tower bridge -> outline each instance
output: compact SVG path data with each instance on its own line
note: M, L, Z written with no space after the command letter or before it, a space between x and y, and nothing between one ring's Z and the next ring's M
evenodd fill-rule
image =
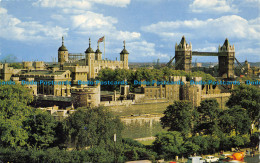
M234 64L235 60L236 60L240 66L240 64L236 58L235 57L235 50L234 45L231 46L227 38L222 46L219 45L218 52L204 52L192 51L192 45L187 43L185 37L183 36L179 44L176 43L175 48L175 55L167 64L168 67L172 62L175 58L175 69L178 70L183 70L187 72L190 72L192 67L192 56L216 56L218 57L219 67L218 72L219 70L219 76L223 77L224 78L234 78L235 74L234 73Z

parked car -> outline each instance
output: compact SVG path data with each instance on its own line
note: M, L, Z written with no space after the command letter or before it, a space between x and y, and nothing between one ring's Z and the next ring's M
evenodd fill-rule
M212 156L207 156L205 159L205 161L209 163L210 162L215 162L219 161L219 158Z
M205 162L202 157L198 156L193 156L195 157L189 157L187 163L205 163Z

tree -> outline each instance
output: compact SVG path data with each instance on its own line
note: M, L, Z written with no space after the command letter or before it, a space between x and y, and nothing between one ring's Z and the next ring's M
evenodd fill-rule
M4 119L9 118L15 115L21 116L25 116L30 114L31 108L27 106L31 101L32 103L33 97L31 93L30 94L31 90L21 85L17 84L13 85L1 85L0 88L0 115L1 113ZM4 82L2 81L0 81L0 82Z
M158 154L162 156L166 159L171 159L178 155L182 154L185 150L183 146L184 141L182 135L181 137L181 133L176 131L172 131L168 132L163 132L156 135L156 139L153 143L154 147L154 149Z
M48 112L37 109L35 109L33 113L23 122L24 126L28 133L28 145L32 147L41 148L46 148L52 145L53 142L57 139L55 130L57 126L58 123L54 120L53 116L48 113Z
M199 152L202 154L206 154L209 148L208 139L207 140L206 136L195 136L191 137L189 141L190 141L199 146Z
M0 88L0 144L5 147L7 146L15 148L18 146L26 146L27 144L28 134L24 128L23 123L24 120L29 116L32 111L32 109L26 105L32 101L32 99L33 99L29 89L23 86L19 85L2 85Z
M82 108L78 109L75 113L71 115L67 118L65 123L66 125L66 130L68 134L69 138L75 145L77 149L81 149L86 147L87 146L92 146L90 147L96 146L103 145L108 147L113 146L114 142L113 141L114 134L118 135L116 140L120 142L121 138L121 132L123 128L123 126L119 118L118 117L114 117L106 108L100 107L96 107L98 108Z
M237 105L229 109L225 110L221 113L219 118L221 129L224 133L229 133L230 135L233 130L236 132L236 135L240 134L242 135L248 133L250 130L250 119L248 115L246 110Z
M186 135L186 136L191 133L192 129L193 117L193 111L191 103L186 101L175 101L173 105L169 105L165 111L164 112L164 116L160 119L162 124L163 128L167 127L169 128L168 131L179 131L182 135Z
M210 135L215 134L219 134L219 130L218 121L219 113L220 111L218 101L217 103L216 99L208 99L203 101L202 101L200 105L197 109L197 110L199 114L199 119L197 119L198 122L196 126L196 131L199 132L203 132L205 135L210 134Z
M5 147L10 147L14 148L23 147L42 147L49 147L57 138L56 129L57 123L49 113L38 109L34 109L28 106L28 105L33 99L29 89L21 85L4 85L0 87L0 137L0 144Z
M242 84L243 85L240 85L232 91L231 95L227 103L227 106L231 108L232 107L236 105L239 105L246 109L249 116L251 120L251 123L256 124L257 124L260 117L260 111L259 113L260 107L260 89L256 87L255 86Z

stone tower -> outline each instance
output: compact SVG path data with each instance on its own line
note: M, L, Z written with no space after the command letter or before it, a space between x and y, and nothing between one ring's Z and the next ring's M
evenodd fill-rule
M192 52L192 47L191 43L189 44L187 44L184 36L183 36L178 46L176 42L175 49L175 69L178 70L183 70L187 72L190 72L191 70Z
M97 47L97 49L95 53L95 60L102 60L102 53L99 48L99 44Z
M123 63L123 68L125 69L129 69L128 64L128 54L129 54L125 47L125 40L124 43L124 49L121 51L120 56L120 61L124 62Z
M62 65L66 62L68 61L68 51L66 47L64 45L64 37L62 37L62 45L63 46L59 47L58 52L58 61L60 65Z
M91 47L91 41L89 37L89 47L86 49L85 54L85 63L88 67L89 69L88 78L94 78L94 67L95 53Z
M234 67L235 51L234 44L232 47L229 43L227 37L222 47L219 45L218 51L219 55L218 59L219 61L219 76L226 78L234 78Z

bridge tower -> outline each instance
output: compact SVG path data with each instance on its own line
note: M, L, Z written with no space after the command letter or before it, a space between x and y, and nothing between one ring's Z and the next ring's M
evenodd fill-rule
M228 40L227 37L222 47L219 45L218 51L219 55L218 59L219 61L219 76L226 78L234 78L234 69L235 51L235 47L230 45Z
M192 67L191 63L192 59L192 47L191 43L189 44L187 44L184 36L183 36L178 46L176 42L175 49L175 69L178 70L183 70L187 72L190 72Z

